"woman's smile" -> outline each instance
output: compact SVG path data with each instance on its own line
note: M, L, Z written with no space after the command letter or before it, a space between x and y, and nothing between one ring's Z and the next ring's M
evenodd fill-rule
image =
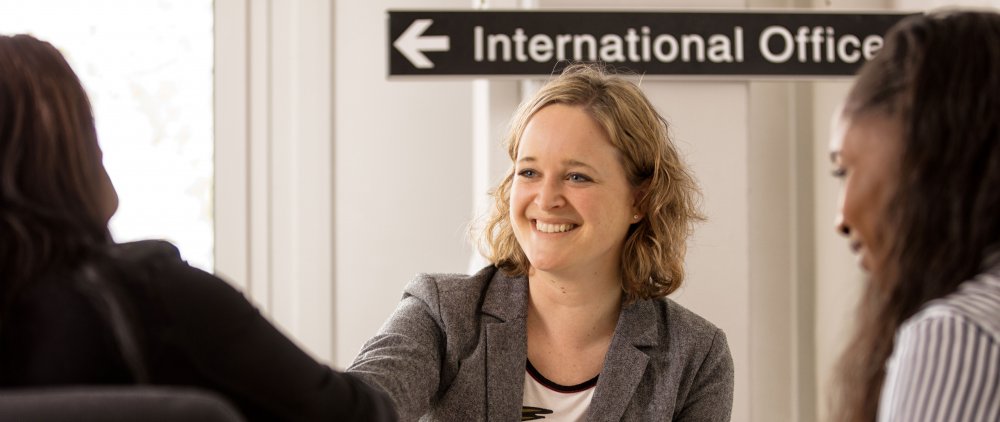
M549 234L554 233L563 233L571 231L580 226L570 223L547 223L537 220L533 220L536 230L540 232Z

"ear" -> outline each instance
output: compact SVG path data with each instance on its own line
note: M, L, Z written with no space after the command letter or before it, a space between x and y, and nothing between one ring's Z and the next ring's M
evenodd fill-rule
M651 180L647 179L637 186L633 186L632 191L632 206L636 211L640 211L639 208L645 196L648 192Z
M633 219L632 223L638 223L645 217L644 212L641 206L643 199L648 191L649 182L647 179L639 186L632 188L632 205Z

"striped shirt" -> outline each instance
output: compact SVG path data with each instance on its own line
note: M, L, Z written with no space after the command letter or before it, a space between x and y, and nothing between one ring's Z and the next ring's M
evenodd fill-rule
M894 352L887 362L885 382L880 399L878 420L883 422L894 421L920 422L925 421L988 421L993 422L1000 421L1000 266L994 266L992 270L960 285L955 293L930 302L919 312L904 323L897 332Z

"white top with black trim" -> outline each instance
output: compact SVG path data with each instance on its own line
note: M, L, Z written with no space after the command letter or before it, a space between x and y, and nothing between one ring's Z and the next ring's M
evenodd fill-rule
M1000 422L1000 264L990 271L960 285L955 293L930 302L919 312L904 323L897 332L894 351L887 363L885 383L881 393L878 420L882 422L893 421L920 422L925 421Z
M565 386L554 383L543 376L527 361L526 365L521 421L543 420L548 421L584 421L585 417L593 396L598 378L597 376L583 383L572 386Z

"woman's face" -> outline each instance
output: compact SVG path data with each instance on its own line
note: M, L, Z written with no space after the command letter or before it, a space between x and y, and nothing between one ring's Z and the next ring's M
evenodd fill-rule
M842 180L838 214L836 220L836 229L849 239L851 249L858 257L860 266L868 271L876 271L883 265L889 244L881 227L890 200L898 185L902 147L902 126L899 120L878 115L868 115L850 119L842 118L837 122L831 142L831 156L836 167L834 175Z
M540 109L529 121L520 139L511 189L510 217L516 238L534 269L549 272L565 272L601 274L617 270L624 241L630 225L638 221L635 190L628 181L617 150L613 147L606 133L581 107L555 104Z

